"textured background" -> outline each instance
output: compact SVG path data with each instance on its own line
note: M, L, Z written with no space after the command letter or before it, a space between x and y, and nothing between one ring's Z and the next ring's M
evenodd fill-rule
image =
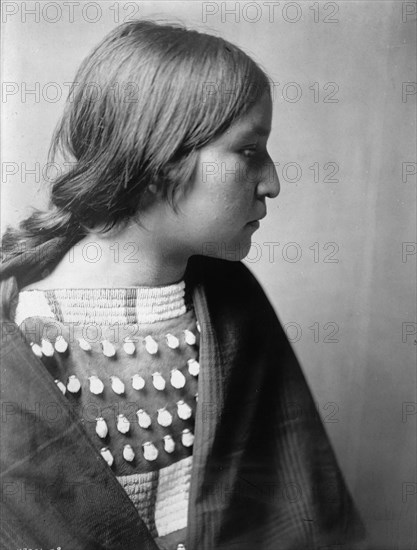
M416 395L415 272L416 120L415 3L383 1L343 2L189 2L74 2L67 6L50 2L3 2L3 81L2 227L27 215L31 206L45 203L42 177L50 136L62 110L67 92L81 58L118 22L134 17L157 16L218 33L241 46L266 68L274 82L274 125L269 148L281 181L281 195L274 201L268 201L269 215L254 236L252 249L245 261L258 276L275 307L305 371L350 488L366 522L374 550L414 550L416 546Z

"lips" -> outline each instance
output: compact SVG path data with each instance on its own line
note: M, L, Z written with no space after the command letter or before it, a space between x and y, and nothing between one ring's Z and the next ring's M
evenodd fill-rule
M259 217L256 218L249 222L247 223L251 224L255 224L253 223L258 222L261 220L265 218L267 213L265 212L264 214Z

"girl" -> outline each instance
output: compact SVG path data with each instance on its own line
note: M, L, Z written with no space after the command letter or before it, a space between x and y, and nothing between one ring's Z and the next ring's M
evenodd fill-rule
M266 200L277 197L280 185L266 145L271 128L272 104L267 75L242 50L220 38L179 27L134 20L115 28L82 63L53 141L52 159L62 152L73 168L52 184L50 210L36 213L4 237L6 258L2 268L4 421L2 458L3 516L1 528L3 548L30 547L73 549L298 549L350 544L362 537L362 526L346 488L299 365L272 308L256 280L240 261L249 252L251 237L266 213Z

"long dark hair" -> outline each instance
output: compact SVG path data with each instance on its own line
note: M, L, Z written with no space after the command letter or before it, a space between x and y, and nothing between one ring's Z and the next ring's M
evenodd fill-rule
M49 162L55 163L59 155L72 165L71 169L56 179L50 188L50 205L47 211L36 211L16 229L8 229L1 244L13 255L17 251L19 243L25 242L26 249L43 243L54 237L67 235L75 242L97 226L106 231L125 221L146 207L155 195L168 200L175 210L175 198L186 189L196 167L197 151L219 135L258 100L269 88L268 78L259 66L241 49L221 38L179 26L138 20L122 24L109 33L81 64L68 98L63 116L55 132L50 150Z

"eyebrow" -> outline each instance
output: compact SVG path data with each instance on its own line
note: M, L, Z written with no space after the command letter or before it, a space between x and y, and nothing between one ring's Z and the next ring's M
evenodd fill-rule
M239 136L239 139L244 139L253 135L254 134L261 137L265 137L269 136L271 132L271 128L257 125L243 130L242 131Z

